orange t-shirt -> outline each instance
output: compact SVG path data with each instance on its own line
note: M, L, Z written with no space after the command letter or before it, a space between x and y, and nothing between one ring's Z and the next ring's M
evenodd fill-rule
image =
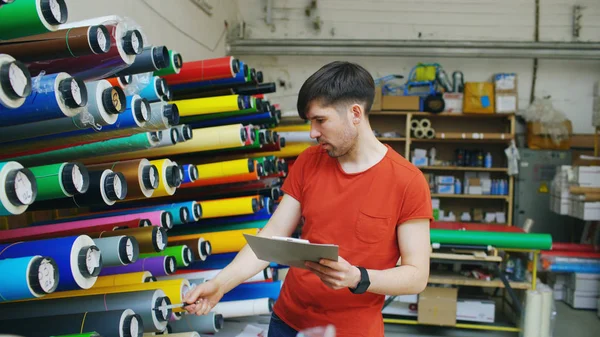
M400 255L396 231L397 225L411 219L433 219L429 187L421 171L388 146L388 151L381 161L367 170L354 174L346 174L336 158L332 158L319 146L313 146L299 155L283 185L282 190L300 202L304 224L301 237L313 243L330 243L339 245L339 255L354 265L376 270L382 270L395 267ZM274 308L274 313L295 330L300 330L334 323L338 337L353 336L375 337L384 336L384 327L381 312L385 296L367 292L359 295L351 293L348 289L331 290L312 271L296 268L290 268Z

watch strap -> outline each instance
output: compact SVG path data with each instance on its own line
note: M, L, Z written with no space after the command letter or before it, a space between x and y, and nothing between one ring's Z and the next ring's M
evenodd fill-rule
M360 294L365 293L368 288L370 285L369 277L368 273L366 269L362 267L356 266L359 270L361 274L361 277L359 282L356 288L350 288L350 291L355 294Z

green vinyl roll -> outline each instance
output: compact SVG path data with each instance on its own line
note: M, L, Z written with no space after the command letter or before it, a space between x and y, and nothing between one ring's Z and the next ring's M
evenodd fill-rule
M67 197L71 197L75 194L84 193L87 191L89 184L89 175L83 164L69 163L64 163L54 164L29 168L35 177L38 185L38 190L37 201L63 198ZM68 180L63 180L65 178Z
M12 39L21 37L34 35L56 30L59 24L67 22L67 8L64 0L56 0L48 2L45 6L49 6L46 11L43 10L42 5L43 0L20 0L0 7L0 39ZM52 18L50 21L46 16Z
M180 235L199 234L215 232L227 231L244 229L259 228L261 229L265 227L269 220L263 220L261 221L257 221L240 223L236 223L224 225L200 226L181 226L184 228L178 227L170 230L169 233L172 233L174 235Z
M166 248L160 252L139 254L139 259L151 257L166 256L172 256L175 258L177 267L183 268L189 266L193 260L193 253L190 248L186 245L180 245L176 246L171 246Z
M169 61L170 59L169 65L165 68L160 69L156 71L154 71L153 76L163 76L180 73L179 72L181 68L182 64L181 54L173 50L168 50L169 56ZM176 62L180 66L178 67L175 66Z
M491 245L498 248L533 249L540 250L551 249L552 243L552 238L550 234L517 233L507 232L470 231L459 230L430 229L430 241L433 243L471 244L482 245Z

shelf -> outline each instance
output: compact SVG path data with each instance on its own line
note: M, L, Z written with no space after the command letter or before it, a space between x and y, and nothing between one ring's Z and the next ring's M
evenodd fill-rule
M442 260L461 261L494 262L502 262L502 257L498 256L486 256L480 257L473 255L464 254L442 253L438 253L434 252L430 254L430 259L435 260Z
M435 114L426 112L410 111L393 111L373 111L369 113L369 116L405 116L409 114L419 117L438 117L461 118L482 118L501 119L510 117L515 115L513 114L473 114L451 113L445 113Z
M479 280L464 276L455 274L441 275L431 274L428 281L429 284L444 284L464 286L482 287L497 288L504 288L504 285L500 279L494 279L490 281ZM510 286L514 289L521 289L526 290L531 288L531 283L527 282L513 282L509 282Z
M415 138L411 138L411 142L416 143L438 143L442 142L455 143L506 143L511 140L512 140L512 136L508 135L503 139L480 139L466 138L468 139L458 138L453 139L445 138L421 139Z
M510 196L504 195L481 195L459 194L439 194L433 193L432 192L431 197L440 198L447 198L468 199L489 199L508 200Z
M519 332L522 330L520 328L513 325L502 325L495 323L491 324L481 323L457 323L451 328L480 330L495 331L515 332ZM394 324L417 325L425 325L420 323L416 319L404 318L402 319L389 317L392 315L384 315L383 322L389 324Z
M383 137L377 137L378 140L384 142L404 142L408 139L404 137L397 138L399 137L387 137L389 138Z
M476 167L469 167L449 166L422 166L424 167L419 167L419 169L424 170L433 170L456 171L467 171L488 172L507 172L508 170L507 168L499 167L492 168Z

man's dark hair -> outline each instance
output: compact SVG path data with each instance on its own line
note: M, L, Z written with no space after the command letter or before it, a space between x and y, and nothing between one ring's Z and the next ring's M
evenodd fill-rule
M307 119L306 115L311 103L317 101L323 106L336 106L340 104L350 104L359 103L364 105L365 110L365 114L369 112L373 103L374 97L374 82L373 78L368 71L359 65L353 63L341 61L336 61L325 65L307 79L302 86L299 92L297 104L298 113L301 118Z

